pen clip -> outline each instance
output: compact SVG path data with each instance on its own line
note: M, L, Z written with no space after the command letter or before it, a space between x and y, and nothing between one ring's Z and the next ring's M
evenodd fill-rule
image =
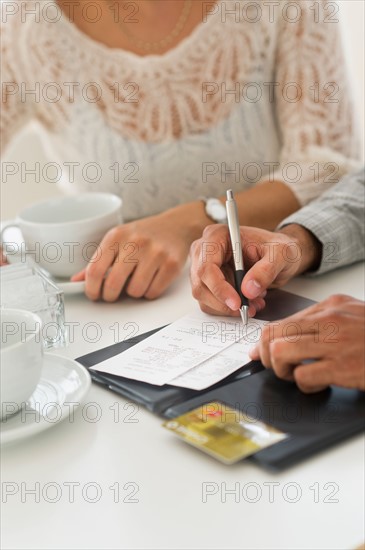
M227 197L226 206L228 225L232 249L234 263L236 271L240 270L244 271L244 266L239 222L237 207L233 194L232 190L227 190Z

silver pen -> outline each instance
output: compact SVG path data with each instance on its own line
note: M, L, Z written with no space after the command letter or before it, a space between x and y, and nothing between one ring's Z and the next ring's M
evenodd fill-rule
M240 297L241 301L240 314L245 327L248 323L248 315L249 303L247 298L243 294L241 288L241 284L245 274L244 264L243 259L242 246L240 234L240 230L237 207L232 190L228 190L227 193L226 209L227 213L228 225L234 260L234 272L235 288Z

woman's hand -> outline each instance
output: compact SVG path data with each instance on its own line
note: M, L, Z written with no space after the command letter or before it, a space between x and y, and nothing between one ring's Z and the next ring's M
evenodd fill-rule
M300 389L306 393L310 393L322 390L331 384L348 388L356 388L365 391L365 344L364 340L365 320L365 303L348 296L336 295L307 309L278 322L265 326L260 342L250 353L251 358L255 360L261 359L264 366L273 369L279 378L295 381ZM302 364L310 359L310 363Z
M242 292L250 301L249 315L253 316L265 306L264 297L268 288L282 286L297 274L310 267L315 256L312 252L314 249L311 234L299 226L289 226L280 232L275 233L260 229L249 227L241 227L241 237L245 267L248 271L242 282ZM201 239L193 243L191 250L192 265L191 270L191 280L193 295L199 302L201 309L208 313L222 315L239 315L240 299L233 285L233 262L231 245L227 225L214 225L206 228Z
M202 232L203 228L210 221L205 215L203 202L196 202L176 207L161 214L118 226L109 231L105 236L86 269L73 276L72 281L86 280L85 294L92 300L102 299L108 302L113 302L117 300L124 289L130 297L154 299L161 295L178 275L184 266L192 242Z
M3 266L8 265L8 263L5 255L4 255L2 247L0 245L0 267Z

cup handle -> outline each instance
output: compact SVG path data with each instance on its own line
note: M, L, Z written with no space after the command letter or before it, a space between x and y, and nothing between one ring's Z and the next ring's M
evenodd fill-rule
M8 254L12 256L17 256L21 255L21 251L19 249L18 245L14 246L16 244L14 243L7 243L4 237L5 237L6 230L12 227L15 228L20 229L19 225L14 221L10 221L8 222L4 222L2 225L0 235L0 246L2 250L2 253L6 258L7 254ZM7 249L8 245L12 246L12 250Z

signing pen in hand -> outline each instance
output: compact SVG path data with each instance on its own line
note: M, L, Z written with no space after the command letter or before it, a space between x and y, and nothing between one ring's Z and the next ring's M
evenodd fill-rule
M242 293L241 287L242 281L245 275L241 240L240 235L240 230L237 209L232 190L227 190L227 196L226 207L229 231L233 254L235 268L234 273L235 287L240 297L241 301L240 313L244 326L246 326L248 322L248 311L249 305L248 300Z

